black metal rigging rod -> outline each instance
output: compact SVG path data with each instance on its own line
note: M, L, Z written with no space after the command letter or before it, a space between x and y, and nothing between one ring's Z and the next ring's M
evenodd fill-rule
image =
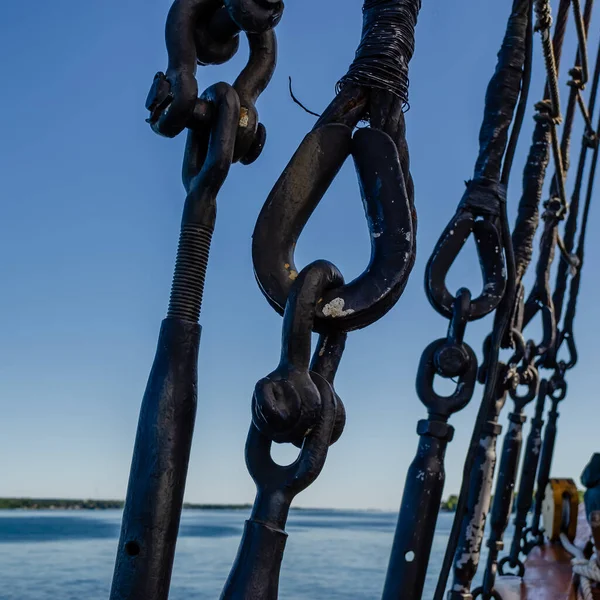
M552 396L552 408L548 416L548 424L540 458L540 466L538 474L536 499L530 527L526 531L526 536L523 541L523 550L526 554L532 547L544 543L544 533L540 525L543 496L549 479L555 444L558 416L558 403L566 398L567 388L566 373L576 366L578 357L573 328L577 301L580 285L588 218L597 163L598 145L597 130L590 129L586 119L586 128L583 134L581 150L569 216L565 229L565 250L568 254L559 265L554 296L562 311L567 284L565 280L569 273L561 270L562 263L567 262L571 270L569 301L564 317L562 328L557 325L557 342L554 352L550 355L547 366L555 371L550 381L555 390ZM583 176L590 151L592 154L592 161L588 179L583 218L576 254L571 254L577 229L577 219L583 186ZM589 115L593 117L596 108L600 83L600 45L599 45L589 104ZM558 360L557 355L563 343L568 347L568 360ZM576 94L580 91L574 87Z
M518 463L512 459L520 452L524 405L536 396L536 388L531 385L533 380L537 381L537 366L532 363L536 355L551 350L554 338L552 307L547 305L550 297L548 280L554 244L557 220L550 222L549 229L542 238L542 253L538 264L536 285L532 294L536 302L528 301L528 308L535 308L527 315L530 320L543 307L544 340L538 345L531 341L526 344L530 350L517 373L534 375L527 381L512 380L511 386L525 383L529 385L529 392L526 396L527 402L523 403L518 396L515 400L515 412L511 414L510 430L505 440L492 513L492 533L489 541L490 551L484 579L483 596L490 596L493 590L498 552L503 546L502 537L508 522L512 501ZM517 268L517 284L520 291L520 299L515 298L513 331L521 332L523 328L522 278L530 264L533 250L533 239L539 223L539 204L550 155L551 134L549 130L553 125L547 115L552 112L551 80L556 79L549 74L545 101L537 105L538 110L543 113L536 116L536 125L529 157L524 171L523 190L513 237ZM541 421L547 382L543 381L537 403L536 413L528 443L523 474L527 478L523 491L533 485L539 452ZM558 70L571 1L561 0L558 11L553 42L554 60L545 61ZM575 105L573 93L570 95L561 147L562 163L568 169L568 155ZM525 495L520 492L517 510L517 540L524 526L527 511ZM507 564L522 571L524 566L518 562L519 544L514 559L514 553L500 562L499 571L503 573ZM552 197L558 194L557 180L562 169L558 168L551 191ZM581 17L580 11L573 6L576 18ZM589 5L585 11L589 19Z
M486 384L463 474L463 481L455 519L435 596L439 600L444 596L447 581L455 552L458 556L454 572L454 582L448 598L470 598L470 586L478 561L480 545L483 533L483 519L489 507L490 486L495 458L495 439L500 430L492 415L498 413L504 401L504 394L499 393L500 376L505 367L499 361L499 349L509 327L512 314L512 303L515 292L515 264L506 212L505 192L514 151L505 156L511 160L502 167L502 160L505 155L508 130L513 119L520 93L529 89L523 82L529 75L525 70L529 55L527 44L531 37L531 1L514 1L504 42L499 54L497 68L488 88L485 116L480 137L480 154L476 167L476 176L480 176L482 168L502 193L498 198L496 213L496 225L506 259L505 283L493 307L496 311L494 331L488 347L488 359L485 366ZM523 111L522 107L517 113L512 135L514 145L520 130Z
M517 257L521 257L525 270L531 259L533 247L533 238L539 222L538 206L540 202L545 173L549 160L549 120L537 118L532 146L523 177L524 185L519 214L513 235ZM523 534L532 502L535 479L540 453L544 406L547 395L556 393L545 378L541 383L526 448L517 499L515 519L515 531L509 556L501 560L498 571L503 575L509 566L522 575L524 571L524 565L518 557L523 547ZM579 38L579 50L575 68L571 72L572 76L582 70L581 62L587 65L586 52L581 50L585 43L585 36L590 22L593 0L587 0L583 18L577 0L572 5L578 32L582 32ZM568 170L570 141L576 96L572 90L580 91L570 82L571 87L561 148L565 170ZM570 1L563 0L560 4L555 27L554 46L558 68L565 32ZM548 302L551 292L545 291L546 303L537 303L538 309L542 311L542 320L544 328L543 340L537 347L549 347L548 340L556 336L552 325L555 320L552 313L553 305ZM535 287L539 290L549 290L549 279L551 263L547 260L550 252L542 252L537 273L539 282ZM554 243L557 238L546 235L542 241ZM556 192L556 179L553 179L551 196ZM545 255L546 263L541 263ZM555 351L550 346L550 353Z
M368 326L392 308L403 291L414 262L416 222L403 111L407 103L408 65L414 51L414 33L421 0L365 0L363 11L363 36L354 61L338 86L339 93L304 140L275 185L259 215L253 237L253 259L257 282L269 303L284 316L281 360L279 366L256 386L252 402L252 421L246 447L246 464L258 488L255 503L223 594L223 600L275 600L286 538L285 527L292 499L315 480L324 465L329 445L341 435L345 419L343 405L331 387L348 331ZM354 160L372 241L370 265L363 274L347 285L334 265L326 261L317 261L298 272L294 260L294 247L304 227L349 154ZM277 466L270 457L271 443L292 443L301 448L297 462L287 467ZM319 345L309 366L311 331L321 333ZM360 120L368 121L370 127L353 132Z
M183 180L187 195L183 211L180 238L167 318L162 323L156 354L142 403L110 598L114 600L167 600L182 506L197 404L197 366L200 332L199 319L211 237L215 225L217 196L233 162L251 163L259 156L265 140L265 129L258 121L255 102L270 81L276 61L276 43L273 28L281 18L284 4L279 0L175 0L167 17L166 36L169 64L166 74L157 73L146 104L151 113L148 121L155 133L172 138L187 129L188 133L183 172ZM196 64L221 64L230 59L238 50L240 30L247 34L250 50L248 63L232 86L222 83L211 86L198 97Z
M485 117L480 134L480 150L474 174L454 216L443 233L428 263L425 278L425 287L428 298L434 309L450 321L447 336L432 343L423 353L417 377L417 394L428 410L428 419L420 422L418 428L420 439L416 458L409 469L383 596L387 600L421 598L444 481L444 452L454 430L448 423L449 416L463 408L471 399L477 375L477 360L473 350L463 341L467 323L484 317L501 305L507 286L507 280L513 277L514 263L506 212L506 185L525 105L517 107L522 88L526 55L526 42L530 8L530 0L515 0L495 74L488 86ZM454 297L446 287L446 275L471 234L476 241L485 289L479 297L472 299L470 291L463 288ZM436 375L448 378L458 377L456 391L446 398L434 392L433 382ZM509 140L509 129L516 111L515 126ZM498 366L491 365L495 377Z

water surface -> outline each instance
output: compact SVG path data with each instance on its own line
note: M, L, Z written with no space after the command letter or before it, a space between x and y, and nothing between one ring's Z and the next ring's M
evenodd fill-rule
M122 512L117 510L100 511L0 511L0 600L107 600L109 593ZM396 522L396 514L370 511L300 510L291 513L287 529L289 534L282 571L279 598L283 600L372 600L380 598ZM170 600L217 600L235 556L248 510L186 510L183 514L175 561ZM439 519L424 599L432 597L453 515L442 513Z

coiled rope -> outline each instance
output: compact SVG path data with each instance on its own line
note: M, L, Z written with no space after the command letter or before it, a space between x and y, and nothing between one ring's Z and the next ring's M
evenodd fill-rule
M573 573L579 577L579 584L577 592L577 596L578 600L594 600L592 589L592 582L600 583L600 568L596 554L595 554L587 561L582 550L570 542L567 536L562 532L559 537L563 546L574 557L572 561L572 567Z

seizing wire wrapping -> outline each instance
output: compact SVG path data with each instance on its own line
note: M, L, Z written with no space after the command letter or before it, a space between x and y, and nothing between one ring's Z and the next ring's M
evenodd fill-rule
M363 8L363 27L361 41L356 53L355 58L347 73L337 84L338 93L347 83L365 87L383 89L392 93L401 99L406 110L408 106L408 66L414 52L415 42L415 30L418 14L421 7L421 0L365 0Z

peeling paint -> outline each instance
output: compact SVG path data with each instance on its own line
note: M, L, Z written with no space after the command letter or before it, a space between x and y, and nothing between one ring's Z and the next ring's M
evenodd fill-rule
M463 550L465 550L456 561L455 566L457 570L461 570L470 565L476 568L479 562L482 541L484 535L487 516L490 508L493 477L496 458L495 450L496 436L486 436L479 442L484 454L484 459L480 466L481 476L481 484L478 489L477 501L471 513L471 519L465 530ZM463 588L459 586L459 591Z

